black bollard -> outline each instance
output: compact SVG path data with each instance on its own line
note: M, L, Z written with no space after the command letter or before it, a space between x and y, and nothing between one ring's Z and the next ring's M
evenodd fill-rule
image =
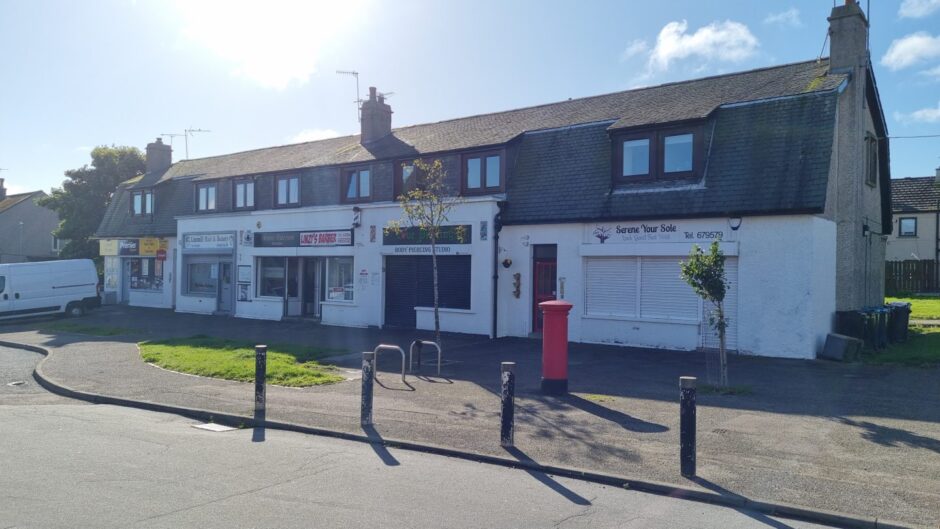
M514 372L515 362L501 362L501 421L500 442L502 447L510 447L514 446L514 396L515 376Z
M266 405L265 387L266 381L266 363L267 345L256 345L255 349L256 357L255 382L255 412L264 412Z
M696 473L696 385L697 379L693 377L680 377L680 460L681 474L686 477L694 477Z
M373 387L375 371L375 352L363 352L362 371L361 408L361 426L368 426L373 424L373 416L372 412L373 404Z

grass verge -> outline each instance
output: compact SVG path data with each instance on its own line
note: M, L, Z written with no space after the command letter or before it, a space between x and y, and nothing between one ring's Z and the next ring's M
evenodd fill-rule
M134 332L130 329L118 327L91 325L70 321L57 321L41 325L40 329L44 331L75 333L96 336L114 336Z
M914 295L907 297L887 297L885 302L893 302L898 301L911 303L912 312L910 316L911 319L934 320L940 320L940 297L934 296L923 296Z
M886 350L874 353L865 353L862 357L863 362L874 364L890 364L914 367L933 367L940 366L940 328L936 327L910 326L907 341L890 345Z
M249 342L223 339L199 335L191 337L139 343L143 360L172 371L237 381L253 381L255 373L255 359L254 344ZM272 384L296 387L312 386L333 383L345 380L332 367L321 365L317 360L331 354L343 353L341 350L280 344L269 346L267 356L267 381Z

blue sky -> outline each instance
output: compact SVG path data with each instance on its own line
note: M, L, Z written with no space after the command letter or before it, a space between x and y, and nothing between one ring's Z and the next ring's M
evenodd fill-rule
M159 134L201 128L190 140L190 158L194 158L357 132L354 79L334 73L338 69L359 70L362 94L372 84L391 95L394 126L436 121L679 80L815 58L822 48L832 3L825 0L784 2L724 1L514 1L476 0L463 2L347 0L339 2L287 2L104 0L98 1L0 0L0 168L13 192L60 185L63 171L88 163L90 147L103 144L144 146ZM940 0L872 1L872 58L892 136L940 134ZM940 138L893 140L892 169L894 177L931 175L940 162ZM182 138L174 139L174 160L185 158Z

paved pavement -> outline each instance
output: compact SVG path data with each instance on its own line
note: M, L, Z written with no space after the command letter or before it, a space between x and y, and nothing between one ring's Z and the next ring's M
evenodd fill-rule
M446 336L445 377L409 377L407 386L390 373L399 366L391 355L382 357L382 385L376 392L376 435L506 457L498 442L498 366L501 359L518 362L517 458L701 488L712 491L936 527L940 518L940 371L738 357L731 362L732 383L751 387L752 394L728 396L699 395L699 481L691 482L678 475L677 378L681 375L707 376L710 365L703 355L572 344L571 395L559 399L539 395L539 342L528 340L487 340L478 336ZM176 374L142 363L135 342L159 336L205 334L272 342L280 341L364 350L383 340L407 345L413 333L322 327L304 323L257 322L175 314L166 311L108 308L82 321L137 329L133 334L105 339L36 330L37 322L0 326L0 339L44 345L55 353L43 364L46 376L75 389L121 397L251 416L252 385ZM359 382L348 382L326 387L299 389L271 387L268 391L268 419L358 434ZM355 355L337 363L356 368Z
M767 527L817 528L814 524L779 520L752 511L731 509L524 471L483 465L455 459L287 432L240 430L213 432L194 428L195 422L176 416L110 406L92 406L47 394L52 399L39 406L31 396L46 393L36 385L15 385L0 393L0 459L5 463L0 476L0 527L114 528L363 527L583 527L744 528ZM38 363L38 354L0 347L0 382L6 383Z

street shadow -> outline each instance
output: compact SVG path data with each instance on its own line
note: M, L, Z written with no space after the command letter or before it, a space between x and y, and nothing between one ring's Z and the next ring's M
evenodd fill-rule
M640 433L661 433L670 430L667 426L642 420L619 411L602 406L596 403L573 394L566 394L558 399L573 407L590 414L617 424L627 430Z
M728 507L764 525L778 529L794 529L792 526L758 512L744 508ZM746 497L728 490L706 479L696 476L687 479L693 482L724 497L731 498L738 501L749 501Z
M564 486L553 479L547 474L524 467L519 467L524 471L541 483L564 497L569 501L575 504L585 506L591 505L590 501ZM535 461L522 451L515 447L503 447L505 451L521 462L530 463L535 463Z
M394 387L385 385L379 378L379 377L375 375L374 380L376 384L385 389L393 391L409 391L411 392L416 391L415 387L409 384L406 379L403 383L405 387Z
M400 462L390 453L385 445L382 437L372 424L366 426L362 426L362 429L370 441L369 445L386 466L399 466Z
M265 432L266 410L255 410L254 417L253 416L255 427L254 425L252 436L252 442L265 442Z
M443 376L439 376L435 377L428 375L424 375L418 374L412 376L424 382L435 384L452 384L455 382L450 378Z
M843 417L836 418L840 423L862 429L861 436L866 440L883 446L892 447L906 446L912 448L923 448L940 454L940 440L914 433L906 430L884 426L865 421L856 421Z

